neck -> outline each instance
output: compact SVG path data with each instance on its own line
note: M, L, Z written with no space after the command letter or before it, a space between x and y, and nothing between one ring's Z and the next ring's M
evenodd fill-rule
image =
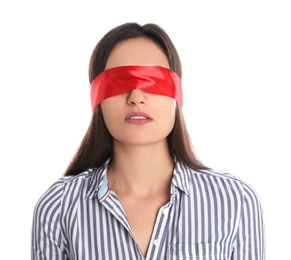
M146 196L169 189L172 177L173 167L174 164L169 152L168 147L166 142L162 143L147 145L126 145L118 143L114 143L114 155L108 171L108 178L110 187L116 192L123 193L131 193L140 196Z

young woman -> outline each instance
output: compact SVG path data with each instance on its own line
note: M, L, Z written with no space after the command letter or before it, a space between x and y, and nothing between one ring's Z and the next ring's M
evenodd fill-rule
M196 157L184 122L181 108L183 103L181 84L182 71L179 56L171 40L164 30L155 24L148 24L141 26L135 23L126 23L110 30L99 42L92 53L89 69L89 75L91 86L92 120L76 154L63 177L54 183L39 200L34 211L32 234L32 259L136 259L213 259L259 260L264 259L264 227L259 199L252 187L243 181L231 175L217 172L204 166Z

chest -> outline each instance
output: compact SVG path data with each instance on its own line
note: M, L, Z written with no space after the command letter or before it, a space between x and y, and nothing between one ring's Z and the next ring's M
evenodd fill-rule
M166 201L147 201L143 203L135 203L131 201L128 205L118 198L111 195L101 203L97 200L90 200L80 204L70 219L65 222L65 227L71 259L134 259L138 260L151 259L213 259L229 259L234 236L232 234L236 229L239 212L235 213L224 211L219 212L213 207L198 201L195 197L191 198L178 193Z

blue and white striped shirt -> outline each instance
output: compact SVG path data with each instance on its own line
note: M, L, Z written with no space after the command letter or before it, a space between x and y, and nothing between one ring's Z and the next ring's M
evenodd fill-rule
M253 188L245 182L231 175L210 170L193 170L176 161L171 187L171 200L159 210L146 257L142 254L117 196L108 186L107 175L108 160L104 166L97 169L90 169L76 176L62 177L51 186L37 202L34 213L32 232L32 259L89 260L101 259L106 260L178 259L215 260L260 260L265 259L265 249L264 226L261 207L259 199Z

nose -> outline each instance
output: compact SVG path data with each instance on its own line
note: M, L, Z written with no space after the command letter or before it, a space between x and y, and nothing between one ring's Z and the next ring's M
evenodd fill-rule
M136 105L145 104L146 102L146 97L144 92L140 90L136 89L135 89L130 92L129 93L127 100L127 104L132 105Z

